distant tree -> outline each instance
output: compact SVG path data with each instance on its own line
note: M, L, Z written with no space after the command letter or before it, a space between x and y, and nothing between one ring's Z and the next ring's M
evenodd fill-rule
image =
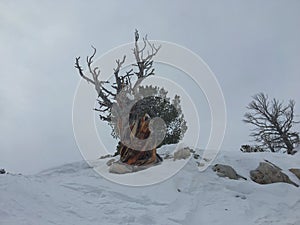
M295 101L290 100L287 105L283 105L283 103L274 98L271 100L269 100L268 96L262 93L254 95L253 99L247 107L250 112L247 112L244 116L244 122L254 125L255 127L252 131L251 136L255 139L253 140L261 143L260 147L266 150L268 149L272 152L276 152L282 149L286 149L287 154L294 154L294 148L300 143L299 136L299 132L293 131L292 130L293 125L300 122L294 120L294 111Z

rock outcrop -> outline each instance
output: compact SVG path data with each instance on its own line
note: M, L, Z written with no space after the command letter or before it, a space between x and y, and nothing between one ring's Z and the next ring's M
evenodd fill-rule
M231 166L227 165L219 164L217 164L212 167L213 171L215 171L216 172L218 176L223 177L228 177L229 179L233 179L237 180L241 178L245 180L247 180L248 179L238 174L237 173Z
M259 166L254 170L250 171L250 176L253 181L260 184L269 184L273 183L282 182L294 185L294 186L299 187L299 185L289 179L288 175L287 175L280 170L280 168L274 165L267 162L260 162Z
M290 173L291 172L296 176L297 176L298 179L300 179L300 169L294 168L289 169Z

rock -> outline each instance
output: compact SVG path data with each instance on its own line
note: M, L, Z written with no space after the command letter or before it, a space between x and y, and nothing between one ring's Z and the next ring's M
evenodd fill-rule
M264 160L264 161L270 164L277 169L281 171L282 171L282 169L276 165L269 161L265 159Z
M185 159L189 158L191 156L191 152L190 148L186 147L186 148L181 149L175 152L174 155L174 161L176 160Z
M98 158L100 159L104 159L113 157L114 156L107 154L109 155L105 155Z
M298 179L300 179L300 169L295 168L292 168L288 170L293 173L293 174L297 176Z
M5 169L0 169L0 174L6 174L6 173Z
M109 166L111 166L115 160L116 159L109 159L111 160L107 161L106 165Z
M109 172L112 173L120 174L131 173L133 172L133 166L123 163L119 161L112 163L109 168Z
M242 145L240 149L241 151L245 153L258 152L264 152L264 148L263 150L262 148L258 146Z
M217 165L214 165L212 169L213 169L213 171L217 172L217 175L221 177L229 177L227 178L232 179L239 180L237 179L241 178L245 180L247 180L248 179L238 174L237 173L231 166L227 165L219 164L215 164Z
M110 173L123 174L136 172L147 169L154 166L159 165L160 165L162 161L158 161L154 164L148 165L143 165L139 166L126 164L127 163L123 163L120 161L115 161L117 162L112 162L112 163L109 168L109 171Z
M299 185L290 180L290 178L284 173L280 171L279 167L278 167L273 164L272 164L265 162L260 162L259 166L254 170L250 171L250 176L253 181L260 184L268 184L280 182L288 183L293 185L297 187L299 187Z
M201 157L199 156L201 155L197 154L194 153L193 155L194 159L199 159Z
M202 167L205 166L205 163L196 162L198 167Z
M234 197L239 198L240 198L244 200L247 199L245 195L237 195Z
M195 154L197 152L195 150L191 149L189 149L191 153Z

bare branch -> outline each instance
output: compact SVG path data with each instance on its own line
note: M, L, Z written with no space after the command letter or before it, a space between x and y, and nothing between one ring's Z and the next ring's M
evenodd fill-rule
M135 32L135 48L133 49L133 53L135 56L136 60L136 64L133 64L138 67L138 72L135 73L139 79L142 79L151 75L154 75L154 68L152 68L153 62L153 58L158 52L161 47L161 46L156 47L155 44L150 43L150 42L147 37L147 34L143 39L143 47L140 49L138 41L139 39L139 35L137 29ZM144 52L146 51L147 45L150 49L147 51L147 55L148 56L144 57Z
M80 57L77 57L75 61L75 68L77 69L80 76L89 83L93 84L98 96L97 100L99 104L99 108L95 109L100 115L100 119L106 121L110 122L113 116L119 116L117 115L110 115L114 112L111 112L112 106L115 102L118 107L122 108L122 105L128 104L127 100L121 103L118 97L117 99L118 94L123 90L130 94L134 94L137 89L143 80L147 77L154 74L155 71L153 67L153 58L158 52L161 46L157 47L149 41L147 35L142 39L142 42L139 42L140 36L137 29L134 34L134 40L135 40L133 52L136 61L132 68L127 71L123 73L122 71L122 67L125 63L126 58L125 54L122 59L116 59L116 66L113 70L114 76L114 81L112 82L104 81L100 79L101 73L100 69L93 64L97 51L95 47L91 46L93 50L92 54L86 57L87 72L83 70L80 64ZM136 70L133 68L137 68Z
M85 75L83 72L82 67L81 67L79 62L80 58L81 57L76 57L75 66L76 69L78 69L78 71L81 77L87 81L89 83L91 83L95 85L95 82L86 76Z
M115 80L117 85L116 88L118 94L122 89L123 87L122 81L119 75L120 70L125 61L126 57L124 54L122 61L119 59L116 60L117 67L114 70Z

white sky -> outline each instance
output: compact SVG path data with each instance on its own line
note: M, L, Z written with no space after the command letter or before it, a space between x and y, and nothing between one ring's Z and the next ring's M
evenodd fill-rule
M77 161L82 159L74 138L72 128L72 101L79 77L73 66L75 57L80 55L84 57L91 52L90 45L97 47L99 56L112 48L125 43L133 41L133 34L135 27L143 34L148 33L150 38L178 43L192 50L203 58L215 74L222 88L226 102L228 117L228 123L223 148L238 151L240 145L248 141L249 127L241 122L247 104L255 93L263 91L271 96L284 100L296 99L296 113L300 114L300 96L299 92L300 70L300 2L296 0L282 1L271 0L263 1L197 1L45 1L7 1L0 1L0 63L1 67L0 84L0 166L14 172L31 173L67 162Z

